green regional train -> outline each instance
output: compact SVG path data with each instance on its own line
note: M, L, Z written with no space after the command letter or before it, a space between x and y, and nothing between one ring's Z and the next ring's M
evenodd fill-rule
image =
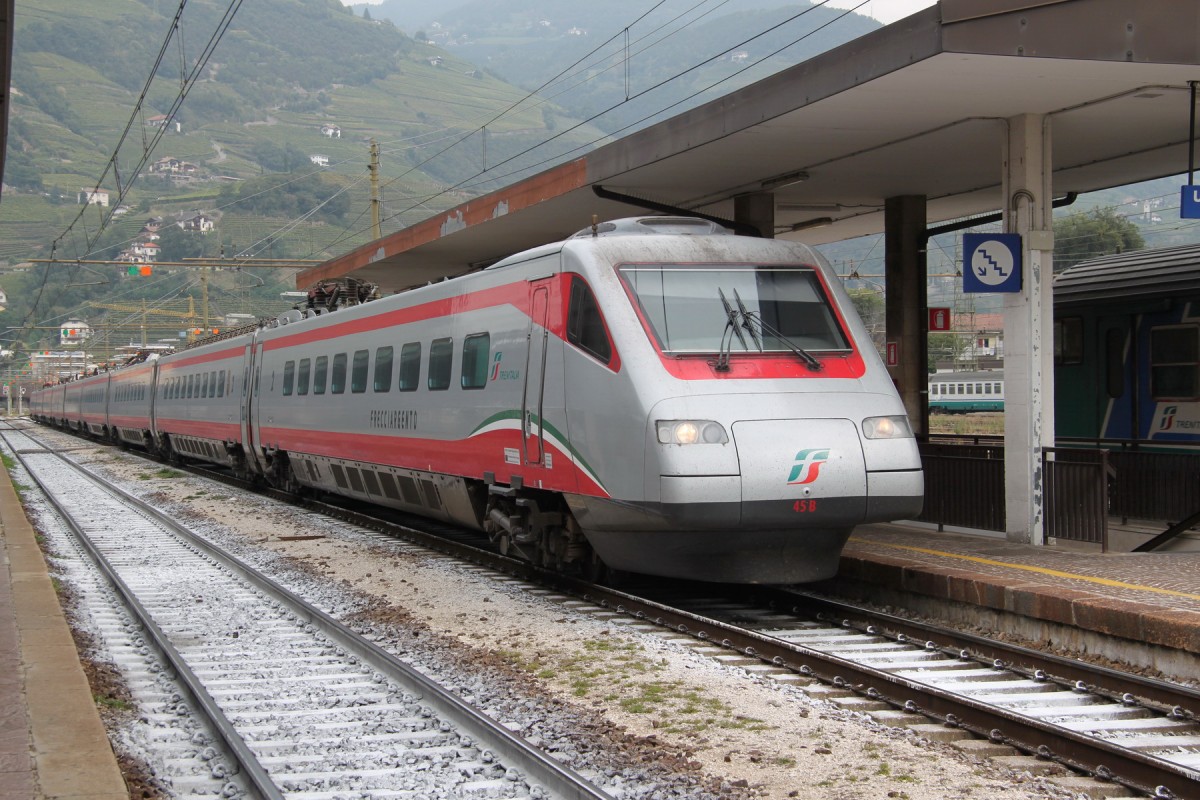
M1057 436L1184 443L1200 443L1200 244L1131 252L1082 262L1057 276L1054 283L1055 335L1055 415Z
M1200 444L1200 244L1112 255L1080 263L1056 276L1054 285L1055 430L1058 437ZM1003 410L1004 384L1002 371L935 374L929 377L929 407L932 414Z

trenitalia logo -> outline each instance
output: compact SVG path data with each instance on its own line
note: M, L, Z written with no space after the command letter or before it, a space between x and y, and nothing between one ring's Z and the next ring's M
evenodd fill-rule
M819 467L829 459L830 449L806 449L797 453L796 458L787 482L790 485L807 484L815 482L819 476Z
M506 381L519 380L522 372L518 369L502 369L501 365L503 353L497 351L493 357L493 362L489 377L489 381Z
M1177 406L1172 405L1165 408L1163 412L1163 416L1159 424L1159 431L1168 431L1173 427L1175 416L1178 410Z

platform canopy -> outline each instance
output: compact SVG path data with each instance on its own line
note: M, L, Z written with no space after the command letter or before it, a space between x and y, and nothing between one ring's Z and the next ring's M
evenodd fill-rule
M758 82L388 236L297 275L298 289L323 279L353 277L396 290L484 266L514 252L565 237L590 225L594 214L604 220L670 206L733 221L737 196L772 195L775 236L818 244L884 231L884 199L904 195L924 195L930 224L999 209L1007 120L1029 113L1047 116L1055 195L1096 190L1186 172L1189 158L1190 81L1200 81L1200 4L1192 0L942 0L938 4Z

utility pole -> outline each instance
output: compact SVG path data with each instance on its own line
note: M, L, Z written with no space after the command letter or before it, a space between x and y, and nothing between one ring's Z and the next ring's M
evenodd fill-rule
M369 168L371 197L370 195L373 238L377 240L382 238L381 229L379 172L379 145L373 137L370 141L370 159Z
M202 314L203 322L203 337L210 335L209 304L208 282L209 278L209 266L206 265L201 267Z

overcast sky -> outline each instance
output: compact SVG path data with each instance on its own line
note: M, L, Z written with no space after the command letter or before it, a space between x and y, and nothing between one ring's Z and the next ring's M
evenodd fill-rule
M874 18L886 24L907 16L923 8L933 5L936 0L869 0L857 12ZM828 0L827 5L836 8L854 8L863 0ZM358 4L365 2L375 6L383 0L342 0L345 5ZM772 4L769 0L764 0L764 7Z
M936 0L870 0L859 9L857 13L874 18L886 24L893 22L934 4ZM830 0L826 5L837 8L852 8L858 5L861 0Z

